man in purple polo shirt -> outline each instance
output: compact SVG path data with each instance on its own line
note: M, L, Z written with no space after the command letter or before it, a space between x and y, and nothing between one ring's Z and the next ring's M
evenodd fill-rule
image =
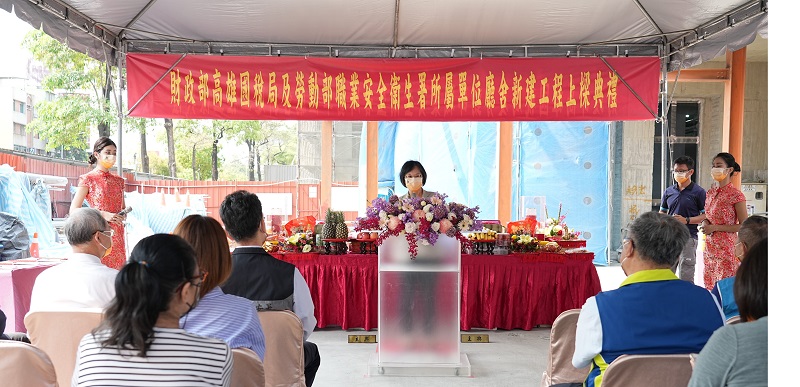
M676 183L665 190L663 194L659 212L671 215L687 226L691 236L684 247L679 260L671 269L682 279L694 283L695 274L696 252L698 242L697 225L703 220L698 216L704 213L704 206L706 198L706 192L702 187L691 181L691 177L694 173L695 162L690 156L681 156L674 161L673 168L673 177Z

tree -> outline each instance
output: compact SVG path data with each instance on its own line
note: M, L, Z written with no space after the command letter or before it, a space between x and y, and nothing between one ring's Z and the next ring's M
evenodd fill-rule
M22 45L32 53L34 58L42 63L48 72L42 83L43 88L50 93L61 96L52 100L37 103L38 116L28 126L28 130L47 140L46 150L50 151L58 147L85 149L89 136L89 127L96 125L99 136L110 136L109 123L114 121L115 117L114 105L110 103L111 88L114 83L114 72L111 65L102 63L71 49L67 45L52 38L40 30L34 30L25 35Z
M237 142L246 144L248 148L248 161L246 166L248 179L250 181L255 181L256 155L257 142L263 138L263 130L261 123L258 121L233 121L231 124L233 134L237 140Z
M266 154L265 159L265 163L269 165L289 165L293 163L297 152L297 130L296 125L290 125L283 121L263 121L262 124L264 126L263 137L259 143L259 147L257 150L257 155L259 166L260 162L261 148Z
M237 127L236 121L226 120L214 120L212 123L212 129L211 133L213 142L212 143L212 151L211 155L212 169L212 181L219 181L219 155L219 141L223 138L225 133L235 131Z
M182 169L177 171L177 176L188 179L197 180L206 180L212 176L211 160L213 136L211 125L194 120L178 120L174 128L174 134L179 141L176 156L177 163Z
M175 157L175 146L173 128L173 120L165 117L164 122L164 127L165 129L168 147L168 154L170 173L170 177L177 177L177 167Z
M125 118L125 123L129 130L136 130L140 135L140 150L142 170L143 173L150 173L149 155L147 149L147 127L153 124L153 119L131 117L129 116Z

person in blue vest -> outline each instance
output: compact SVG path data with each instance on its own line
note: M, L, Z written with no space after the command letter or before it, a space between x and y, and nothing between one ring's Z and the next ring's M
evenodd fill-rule
M715 330L724 325L725 320L721 309L708 290L678 278L671 269L679 258L689 236L689 232L685 224L671 216L653 211L641 214L630 225L627 237L623 242L620 264L627 277L618 289L602 292L588 299L582 307L577 324L575 350L572 361L574 367L581 368L592 365L584 385L588 387L601 387L604 370L619 356L625 354L680 354L697 353L701 350Z

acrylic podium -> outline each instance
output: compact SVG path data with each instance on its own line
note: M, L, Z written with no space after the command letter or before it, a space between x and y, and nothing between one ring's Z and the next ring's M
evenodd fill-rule
M461 252L459 240L441 234L434 246L418 243L416 259L411 260L405 235L387 238L378 248L378 344L377 351L370 360L369 375L425 376L471 376L471 368L467 355L460 352L460 266Z

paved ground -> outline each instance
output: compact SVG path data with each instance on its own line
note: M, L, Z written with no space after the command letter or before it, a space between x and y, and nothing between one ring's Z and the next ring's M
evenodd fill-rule
M313 333L310 340L318 344L322 359L314 387L341 386L412 386L425 387L484 386L488 387L501 386L538 386L547 363L549 340L549 327L542 327L530 331L516 330L476 330L469 333L489 333L490 343L462 344L461 351L467 355L472 366L472 377L448 377L369 376L369 364L371 356L376 352L377 344L365 344L347 343L347 335L365 333L359 330L345 331L334 328L319 329ZM618 264L605 267L597 266L603 290L615 289L625 277Z

